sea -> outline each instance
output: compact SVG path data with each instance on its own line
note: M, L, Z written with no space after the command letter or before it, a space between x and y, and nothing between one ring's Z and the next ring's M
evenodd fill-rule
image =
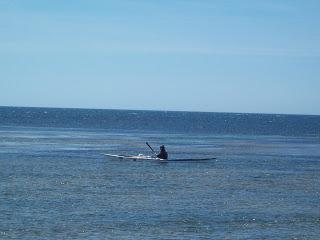
M77 109L10 107L0 107L0 239L149 239L285 239L320 239L320 116L301 115L227 113ZM172 159L196 159L188 162L137 161L111 158L104 153L125 155L152 154L146 143L147 141L157 152L163 143ZM197 161L196 158L217 157L210 161Z

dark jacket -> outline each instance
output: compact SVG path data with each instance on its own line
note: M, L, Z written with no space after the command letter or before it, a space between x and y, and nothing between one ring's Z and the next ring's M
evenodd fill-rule
M160 149L160 152L157 156L158 158L163 159L168 159L168 154L165 149L164 147Z

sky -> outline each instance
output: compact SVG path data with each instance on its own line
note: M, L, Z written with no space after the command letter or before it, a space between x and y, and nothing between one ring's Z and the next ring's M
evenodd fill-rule
M320 1L316 0L123 0L27 0L0 0L0 106L70 107L78 108L125 109L261 113L320 114Z

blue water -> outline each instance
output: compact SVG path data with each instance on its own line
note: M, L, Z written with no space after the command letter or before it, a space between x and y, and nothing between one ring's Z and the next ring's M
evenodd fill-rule
M0 239L320 239L320 116L169 112L72 109L16 108L0 107ZM150 154L145 141L156 147L164 143L172 158L193 158L216 155L217 160L202 162L168 162L115 160L104 156L103 153L127 154Z

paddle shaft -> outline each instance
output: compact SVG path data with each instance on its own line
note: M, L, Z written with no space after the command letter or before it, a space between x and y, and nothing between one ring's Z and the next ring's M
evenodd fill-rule
M148 142L146 142L147 145L151 150L155 155L155 152L151 146L150 146Z

